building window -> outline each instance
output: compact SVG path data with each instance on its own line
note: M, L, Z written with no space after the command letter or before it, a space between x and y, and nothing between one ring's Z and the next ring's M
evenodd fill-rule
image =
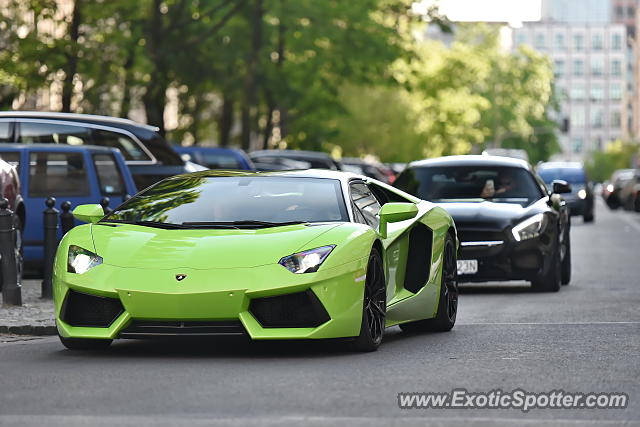
M582 152L583 148L583 138L581 137L576 137L572 138L572 151L577 154Z
M544 49L545 47L545 38L544 34L536 34L535 39L535 48L538 49Z
M571 112L570 123L571 128L583 128L585 125L585 112L584 108L573 108Z
M561 77L563 76L565 72L564 67L565 69L565 64L564 60L560 59L556 59L554 62L554 75L557 77Z
M594 128L598 129L603 127L604 121L604 117L603 110L600 108L593 108L591 109L590 120L590 124L592 128Z
M556 49L564 49L565 47L565 35L562 33L556 33L555 36L555 45Z
M570 97L572 100L579 101L583 101L585 98L585 90L584 86L578 85L575 86L570 89Z
M525 44L527 40L526 34L522 33L518 33L516 36L516 44L519 45Z
M593 101L597 101L595 102L602 101L604 98L604 88L600 85L594 85L591 87L590 94L590 99Z
M611 74L615 76L621 76L622 74L622 63L623 62L618 59L616 59L611 62Z
M582 51L584 48L584 35L582 34L575 34L574 37L574 46L575 50L580 51Z
M610 127L616 129L620 128L622 122L621 117L621 112L619 111L612 111L611 116Z
M614 34L612 37L612 49L615 50L621 50L622 48L622 35L620 34Z
M583 76L584 74L584 61L579 59L577 59L573 61L573 75L578 76Z
M595 50L602 50L603 48L603 39L602 34L594 34L592 37L592 49Z
M609 92L609 99L617 101L622 99L622 88L621 84L617 83L613 83L610 85Z
M604 62L602 58L598 57L593 57L590 62L591 70L591 75L596 76L602 76L604 73Z
M616 10L616 17L617 19L621 19L624 18L624 8L621 6L617 6L615 10Z

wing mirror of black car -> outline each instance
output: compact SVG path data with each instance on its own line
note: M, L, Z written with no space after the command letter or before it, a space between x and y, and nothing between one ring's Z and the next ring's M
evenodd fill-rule
M552 193L557 194L562 194L571 193L572 189L570 184L563 180L554 180L552 183Z

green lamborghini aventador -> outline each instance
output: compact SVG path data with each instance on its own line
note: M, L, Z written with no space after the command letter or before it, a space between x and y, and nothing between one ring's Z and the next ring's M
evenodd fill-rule
M248 335L251 339L303 339L348 338L355 350L374 351L381 343L385 327L399 324L403 330L420 331L424 330L449 331L455 324L458 298L456 256L458 244L454 222L445 210L375 180L348 173L315 170L264 173L208 171L170 177L137 194L106 216L100 205L80 205L73 212L77 219L90 223L76 227L64 236L56 253L53 278L58 336L69 349L94 349L108 346L113 339L176 336Z

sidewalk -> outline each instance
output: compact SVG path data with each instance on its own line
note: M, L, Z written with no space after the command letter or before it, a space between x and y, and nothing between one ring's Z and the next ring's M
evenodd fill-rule
M54 319L54 308L52 300L44 300L40 298L41 292L41 280L24 280L22 284L22 299L23 305L19 307L0 306L0 334L33 335L55 335L56 331Z

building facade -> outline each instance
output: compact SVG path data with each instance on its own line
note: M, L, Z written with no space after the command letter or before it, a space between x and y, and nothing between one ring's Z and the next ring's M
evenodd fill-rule
M627 103L627 55L626 30L624 24L604 23L576 23L542 21L525 23L522 28L514 28L514 48L523 44L527 44L539 52L547 54L553 62L556 87L561 100L561 110L557 121L568 123L568 130L560 135L562 153L559 157L568 160L584 160L591 151L603 150L610 141L628 136Z

